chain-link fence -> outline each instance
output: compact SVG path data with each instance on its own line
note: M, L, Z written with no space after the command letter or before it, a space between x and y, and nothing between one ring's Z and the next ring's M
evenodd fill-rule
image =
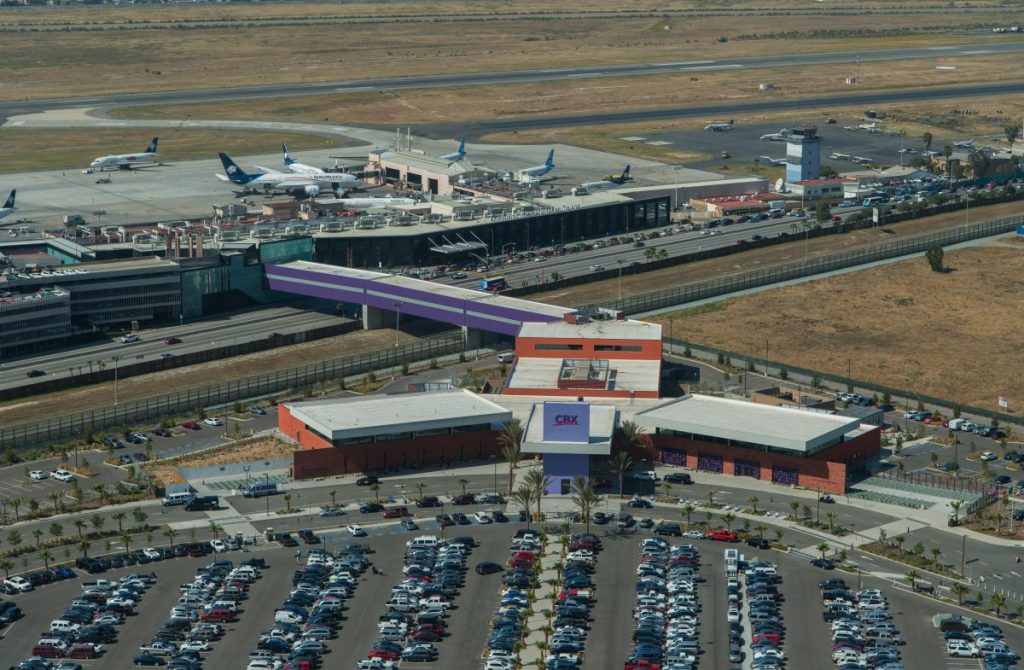
M925 251L933 245L945 246L1013 231L1024 222L1024 216L1014 216L985 222L967 225L953 229L829 255L813 257L806 260L771 266L724 277L679 286L603 303L600 306L621 310L628 315L677 306L712 297L865 264Z
M57 416L38 422L0 430L0 449L32 447L55 441L81 437L87 428L97 431L130 426L196 411L201 408L227 404L242 400L263 397L291 389L298 389L317 384L462 352L465 346L461 331L453 331L401 346L223 382L123 403L116 406Z

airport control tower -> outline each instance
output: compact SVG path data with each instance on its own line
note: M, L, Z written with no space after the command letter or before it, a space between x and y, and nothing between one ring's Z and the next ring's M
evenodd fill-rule
M793 128L787 139L786 164L786 172L785 179L786 183L794 183L819 178L820 166L820 138L817 134L817 126L809 124L802 124Z

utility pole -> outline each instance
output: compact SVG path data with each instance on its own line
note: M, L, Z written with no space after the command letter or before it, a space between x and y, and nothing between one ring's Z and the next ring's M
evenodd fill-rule
M966 541L967 537L965 533L962 537L961 560L961 577L964 577L966 571L965 567L966 563L965 557L966 545Z

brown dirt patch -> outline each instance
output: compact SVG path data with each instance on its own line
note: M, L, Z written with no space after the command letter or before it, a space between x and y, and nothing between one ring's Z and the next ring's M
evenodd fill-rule
M849 366L853 378L907 389L998 411L998 395L1010 398L1010 411L1019 411L1024 400L1024 351L1019 346L1020 319L1019 298L1024 285L1024 254L1021 249L985 244L946 253L947 274L932 273L923 257L860 272L782 288L726 301L718 309L690 315L667 315L650 320L672 325L683 338L738 352L763 353L767 340L770 359L792 365L846 376Z
M177 471L178 468L198 468L232 464L250 461L272 460L290 457L296 448L292 445L275 438L260 438L251 440L246 440L198 454L167 462L148 465L143 468L161 485L183 481Z
M394 342L394 332L388 330L358 331L344 335L232 358L119 380L118 385L118 398L121 403L195 388L210 384L338 358L381 348L381 342ZM74 410L113 405L113 382L7 402L0 406L0 427L39 421L39 417L60 415L73 408ZM401 344L415 341L415 337L403 333L400 337Z

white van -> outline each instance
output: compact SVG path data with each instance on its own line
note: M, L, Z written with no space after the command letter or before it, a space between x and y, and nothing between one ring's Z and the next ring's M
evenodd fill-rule
M176 493L172 493L164 496L161 501L163 506L184 505L192 499L193 495L191 492L178 492Z
M505 364L514 362L515 357L515 353L506 352L504 353L499 353L497 356L497 362Z
M433 536L420 536L406 542L407 548L436 548L439 542L437 537Z
M965 425L969 423L967 419L961 418L957 418L955 419L951 419L948 424L948 428L951 430L960 431L964 429Z
M50 631L66 633L77 633L80 628L79 624L73 623L66 620L52 620L49 627Z

